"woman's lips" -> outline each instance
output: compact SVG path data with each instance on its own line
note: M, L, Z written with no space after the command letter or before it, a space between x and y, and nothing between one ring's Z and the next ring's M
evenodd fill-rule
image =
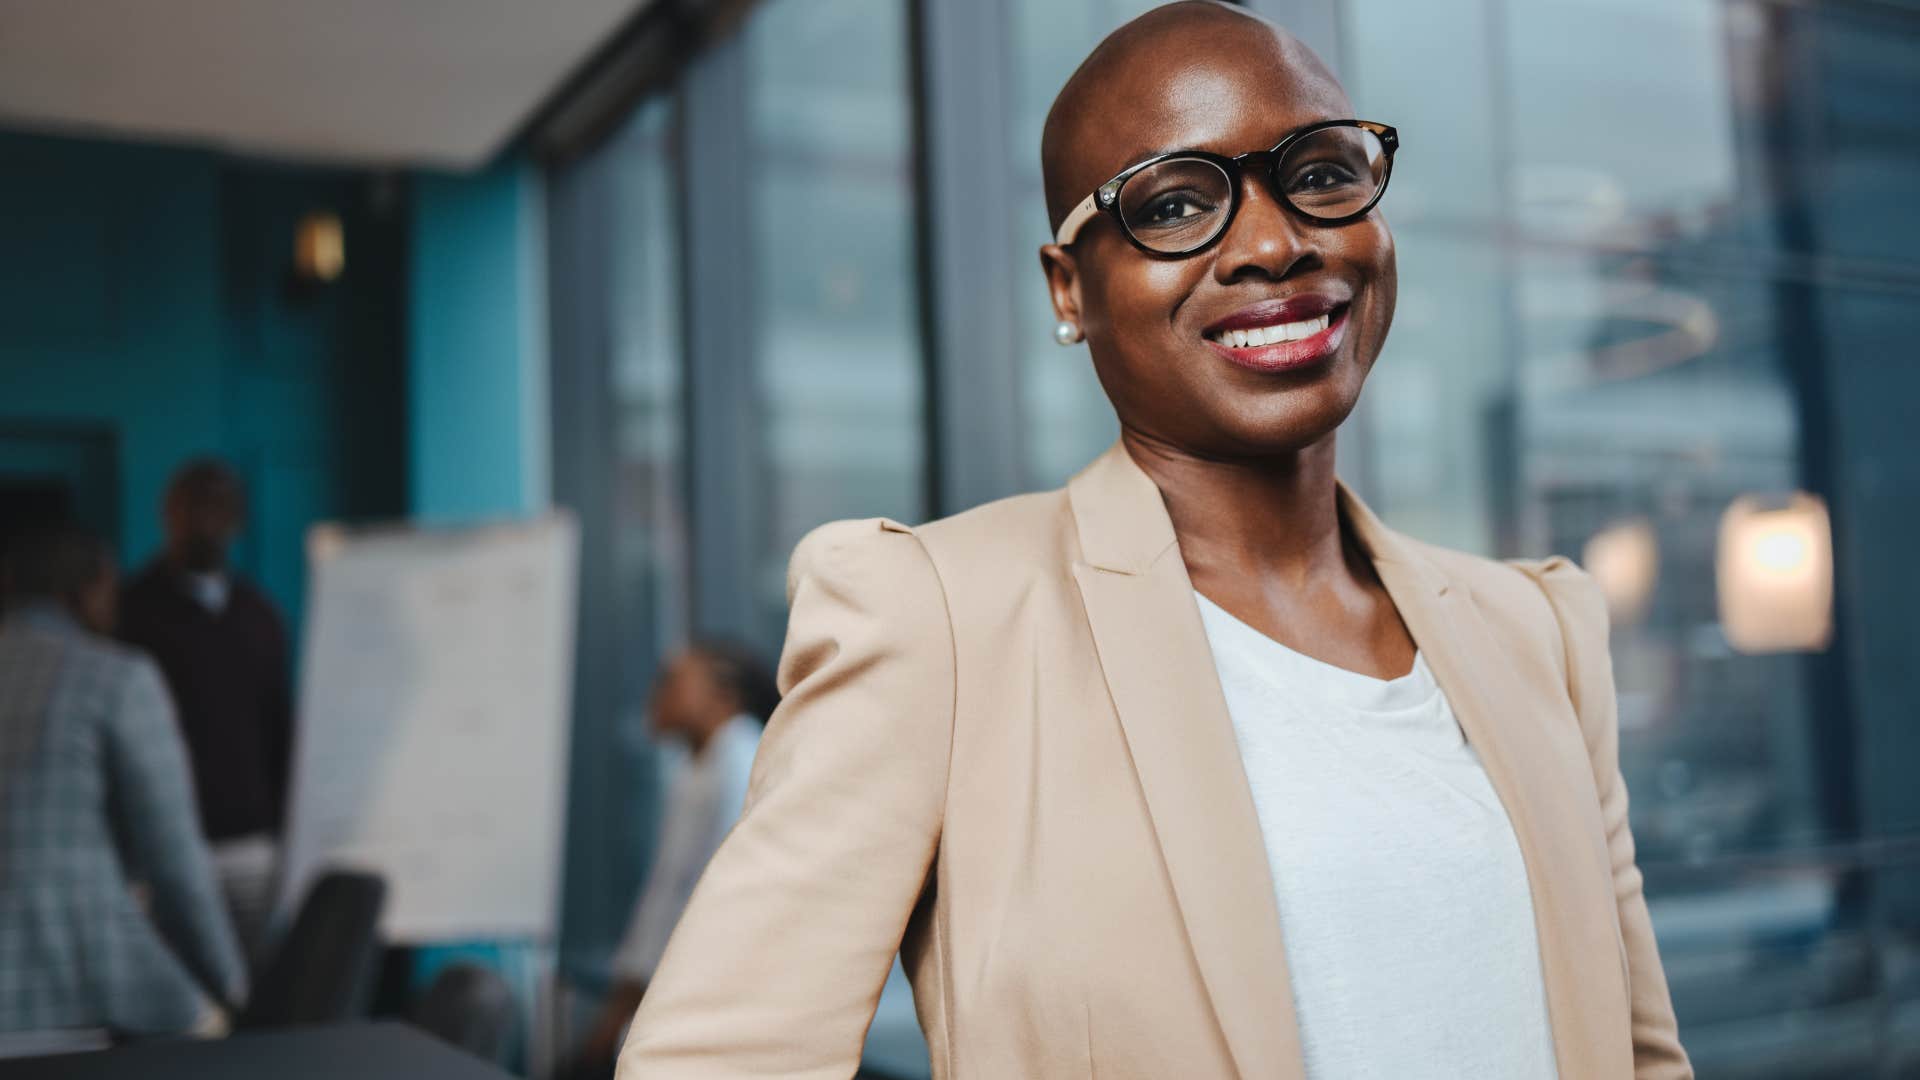
M1230 344L1236 337L1231 333L1204 337L1207 346L1229 361L1244 368L1263 373L1290 371L1321 362L1332 355L1343 341L1351 305L1342 305L1320 317L1327 325L1302 337L1271 341L1264 340L1269 334L1255 328L1244 332L1261 344ZM1288 327L1296 333L1301 330Z

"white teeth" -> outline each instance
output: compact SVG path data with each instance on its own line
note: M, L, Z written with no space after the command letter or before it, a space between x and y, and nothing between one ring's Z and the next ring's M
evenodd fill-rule
M1300 340L1311 337L1326 329L1330 324L1331 314L1327 313L1315 318L1295 322L1276 324L1244 330L1227 330L1213 336L1213 340L1233 348L1257 347L1278 342Z

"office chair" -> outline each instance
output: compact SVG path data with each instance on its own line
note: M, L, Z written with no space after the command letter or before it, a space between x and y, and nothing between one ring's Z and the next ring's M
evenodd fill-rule
M500 974L473 963L454 963L440 972L410 1012L412 1023L472 1055L502 1065L516 1024L517 1008L511 988Z
M240 1028L276 1027L336 1022L365 1017L377 947L377 928L386 893L384 878L370 873L330 870L310 888L293 923L256 980L251 998L235 1025Z

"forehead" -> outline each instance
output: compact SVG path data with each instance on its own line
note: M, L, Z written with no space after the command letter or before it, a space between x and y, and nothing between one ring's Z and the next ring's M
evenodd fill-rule
M167 492L168 501L193 509L212 507L225 508L238 504L243 495L237 483L221 477L202 475L187 477L174 483Z
M237 493L222 491L210 492L195 492L185 493L174 501L174 505L190 515L232 517L240 513L241 501Z
M1131 164L1158 154L1188 148L1231 155L1267 148L1294 129L1320 120L1346 118L1352 110L1344 92L1305 47L1248 20L1246 26L1227 25L1167 36L1144 48L1107 83L1090 123L1078 124L1071 156L1075 172L1089 189Z
M711 658L699 649L689 649L678 654L669 666L667 674L669 678L686 679L712 679L716 673Z

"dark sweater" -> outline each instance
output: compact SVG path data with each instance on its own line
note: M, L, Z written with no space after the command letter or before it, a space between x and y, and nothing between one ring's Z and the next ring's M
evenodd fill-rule
M149 653L160 667L171 692L190 757L204 832L213 842L260 832L278 833L283 817L292 747L292 713L288 644L283 622L262 591L231 573L228 601L221 613L211 612L192 597L179 577L158 559L125 586L120 603L120 634L125 641Z

